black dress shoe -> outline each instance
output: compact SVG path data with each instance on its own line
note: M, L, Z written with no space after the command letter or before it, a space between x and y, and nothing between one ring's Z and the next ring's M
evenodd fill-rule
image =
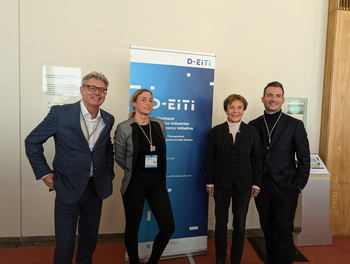
M225 261L216 261L215 264L225 264Z

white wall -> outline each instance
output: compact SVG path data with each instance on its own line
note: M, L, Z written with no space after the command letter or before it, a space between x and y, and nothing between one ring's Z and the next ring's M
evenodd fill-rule
M249 104L243 120L247 122L262 113L263 106L260 100L263 88L269 81L278 80L284 84L286 97L308 97L307 129L312 152L318 152L328 6L328 0L298 0L290 1L264 0L243 1L239 0L214 1L204 0L180 0L176 1L160 0L139 1L81 0L38 0L24 1L0 0L2 4L0 30L1 36L0 65L4 95L1 113L6 129L1 128L0 221L0 237L53 235L53 209L54 193L49 193L42 182L36 182L24 152L23 141L30 131L43 119L42 106L42 65L82 68L82 75L94 70L102 71L111 83L103 108L115 116L117 123L126 119L128 111L129 71L129 45L212 53L216 53L216 63L213 112L213 126L226 120L221 102L231 93L238 93L246 97ZM122 171L115 165L116 177L114 182L115 192L104 204L100 233L124 233L124 212L119 191ZM259 228L257 213L252 202L247 221L247 228ZM53 156L53 144L50 140L45 146L45 152L50 162ZM209 229L214 229L213 202L210 198L209 219Z
M18 2L7 0L3 4L1 0L0 17L0 37L1 41L0 48L0 57L1 89L2 99L0 105L0 123L1 121L0 136L0 229L0 237L17 236L21 236L21 205L20 201L21 197L20 188L21 188L20 151L20 95L19 83L18 24Z

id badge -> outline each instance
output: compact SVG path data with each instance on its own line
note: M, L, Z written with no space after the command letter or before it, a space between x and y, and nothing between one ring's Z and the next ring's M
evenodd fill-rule
M157 168L157 155L146 155L145 158L145 168Z

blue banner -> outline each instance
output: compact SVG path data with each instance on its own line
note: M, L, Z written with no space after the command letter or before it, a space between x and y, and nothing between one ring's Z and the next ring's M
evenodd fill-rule
M208 197L205 187L205 157L208 133L211 128L214 78L215 55L159 50L137 47L131 47L130 76L130 98L136 89L147 88L153 93L154 107L151 116L163 119L166 125L167 163L167 187L173 210L175 221L175 231L163 255L166 259L173 255L180 256L192 253L207 252ZM153 241L158 231L157 224L146 203L144 210L143 217L139 232L139 251L140 259L147 258L150 254Z

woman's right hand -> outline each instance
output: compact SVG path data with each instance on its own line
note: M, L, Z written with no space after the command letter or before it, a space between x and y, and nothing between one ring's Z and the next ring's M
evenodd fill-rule
M210 195L208 196L213 196L214 194L214 187L206 187L207 193Z

